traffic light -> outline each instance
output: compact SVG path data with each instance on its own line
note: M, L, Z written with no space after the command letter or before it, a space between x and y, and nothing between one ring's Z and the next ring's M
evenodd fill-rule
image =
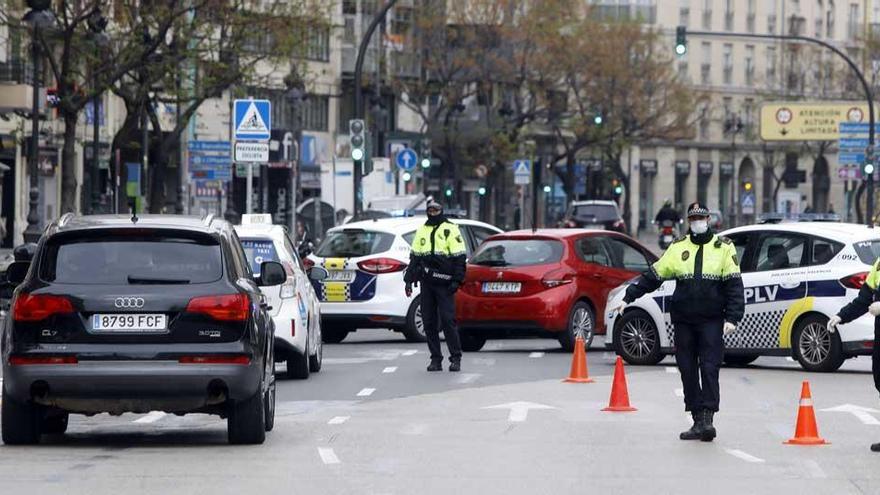
M354 162L354 165L362 167L366 156L366 146L365 125L363 119L351 119L349 122L351 157Z
M680 57L685 55L687 51L687 41L686 39L687 35L686 26L678 26L676 29L676 42L674 50L676 54Z
M402 180L405 182L409 182L412 178L412 174L409 172L404 172L402 175Z
M623 189L622 185L618 179L612 179L613 193L615 197L617 197L621 195L623 191Z
M487 191L486 187L482 186L480 186L477 191L480 196L485 196L485 195Z
M421 143L421 155L422 157L421 162L421 166L424 170L430 168L431 164L431 139L423 139Z
M451 187L447 186L445 190L445 196L447 197L451 197L453 193L453 191Z
M865 159L862 171L863 171L863 177L867 178L868 177L873 175L876 169L874 151L873 147L870 146L866 148Z
M597 112L594 117L593 121L596 126L600 126L604 123L604 118L601 112Z
M550 193L552 191L552 187L549 185L544 185L543 187L543 191L546 193Z
M753 188L753 184L751 180L747 179L743 181L743 190L747 192L751 191Z

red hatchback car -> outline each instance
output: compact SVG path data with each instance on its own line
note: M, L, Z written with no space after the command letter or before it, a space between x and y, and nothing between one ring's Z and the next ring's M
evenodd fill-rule
M646 248L626 235L604 230L565 229L549 230L524 230L495 235L485 240L469 261L466 278L456 298L457 316L461 330L463 350L471 352L481 350L487 339L518 335L529 335L557 338L564 350L572 351L576 334L582 332L589 346L595 333L605 334L603 315L609 291L644 271L658 258Z

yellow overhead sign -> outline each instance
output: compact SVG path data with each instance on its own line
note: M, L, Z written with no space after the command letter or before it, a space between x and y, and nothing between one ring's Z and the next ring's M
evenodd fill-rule
M868 105L854 102L784 102L782 103L765 103L761 109L761 121L760 130L761 138L766 141L827 141L836 140L840 137L838 127L841 122L869 122ZM880 119L880 114L875 114L877 119Z

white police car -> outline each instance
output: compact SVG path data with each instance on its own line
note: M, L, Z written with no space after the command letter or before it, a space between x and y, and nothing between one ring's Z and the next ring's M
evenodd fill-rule
M310 373L321 370L323 352L319 303L306 270L283 226L272 224L272 217L268 214L252 215L242 215L242 224L235 228L255 276L259 275L260 266L263 261L275 261L284 265L288 276L287 282L279 286L261 288L267 303L271 308L270 313L275 324L275 361L286 361L288 377L306 379Z
M874 334L873 316L866 315L839 327L839 333L831 334L826 330L826 321L856 296L872 264L880 254L880 228L869 228L863 225L836 223L782 223L774 225L754 225L730 229L720 234L731 239L736 247L741 266L746 307L744 317L734 333L725 337L725 363L746 365L762 355L792 356L808 371L832 371L838 369L846 358L871 354ZM669 318L668 305L675 287L675 281L667 281L655 292L648 294L628 305L622 315L608 315L608 333L606 344L631 364L655 364L674 351L673 328ZM610 292L606 308L613 308L622 303L627 283Z
M314 264L329 270L328 279L312 282L320 300L325 342L340 343L351 332L361 328L384 328L402 332L408 341L422 342L425 340L417 287L409 300L405 295L403 275L410 258L410 246L418 227L424 224L426 216L386 218L354 222L330 229L321 243L305 261L308 266ZM459 226L465 241L468 257L487 238L502 231L494 226L473 220L449 218Z

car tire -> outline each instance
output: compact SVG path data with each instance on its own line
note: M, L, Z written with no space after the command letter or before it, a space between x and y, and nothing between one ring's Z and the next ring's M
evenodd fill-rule
M309 357L305 354L300 354L295 351L290 354L290 356L287 361L287 377L293 379L305 379L309 378L310 372L310 368Z
M33 402L19 402L9 397L4 388L2 395L2 401L0 414L2 423L2 438L4 443L8 445L26 445L39 443L41 432L41 407Z
M50 415L44 418L42 423L41 430L43 434L54 435L63 435L67 431L69 420L69 413L65 412Z
M227 420L227 431L229 443L238 445L249 444L261 444L265 441L266 429L265 395L258 391L253 397L240 401L233 401L230 406L229 416Z
M568 325L565 331L558 334L557 339L565 352L572 352L574 349L574 344L578 333L582 331L585 341L585 350L590 348L595 332L595 316L590 305L583 301L577 301L573 306L569 312Z
M613 338L613 345L615 350L628 364L637 365L655 365L664 359L661 349L659 332L653 320L647 312L639 309L634 309L625 312L616 323Z
M802 318L799 322L792 335L792 345L794 356L805 370L815 372L831 372L839 369L845 360L840 339L839 333L829 333L826 327L828 318L821 315L813 314Z
M460 332L460 339L463 352L479 352L484 346L487 340L487 338L483 335L477 334L470 332Z
M315 354L309 356L309 371L315 373L320 372L322 367L323 355L323 338L316 338L316 345Z
M274 378L264 396L264 406L265 418L264 423L265 431L268 432L272 431L274 427L275 417L276 391L276 384Z
M347 336L351 330L347 328L336 328L332 329L322 329L322 340L324 343L337 344L342 342Z
M406 320L406 325L403 331L404 336L407 342L426 342L427 338L424 329L424 323L421 314L421 310L420 297L417 297L410 306Z
M725 354L723 360L725 365L732 366L736 367L749 365L760 357L759 355L751 354Z

